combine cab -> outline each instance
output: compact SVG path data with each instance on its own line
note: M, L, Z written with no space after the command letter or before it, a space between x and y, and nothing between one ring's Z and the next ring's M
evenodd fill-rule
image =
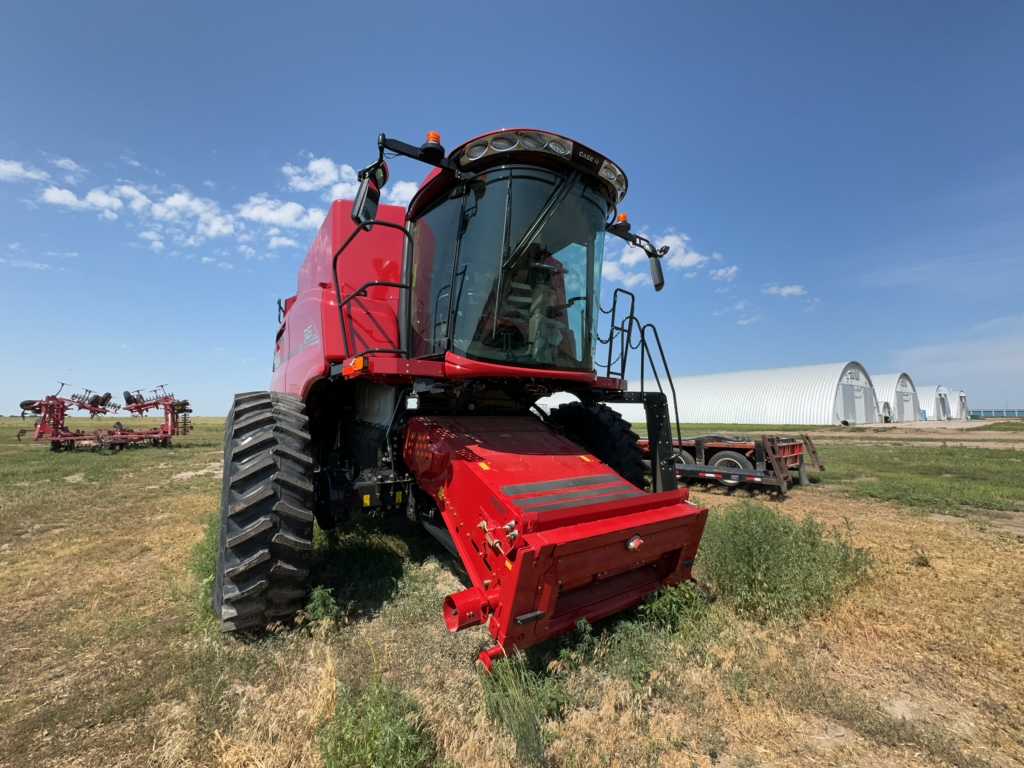
M568 138L540 131L514 129L481 136L446 154L435 133L420 147L379 136L378 159L362 171L356 202L335 201L299 272L297 293L281 304L270 390L238 395L228 417L219 560L213 597L215 613L225 631L256 629L293 617L304 603L309 582L314 522L328 529L358 513L405 515L423 526L463 561L471 584L438 607L452 632L484 623L496 642L480 658L487 668L505 651L530 646L571 630L579 619L594 621L640 604L652 591L688 579L707 515L677 486L666 396L626 392L625 378L595 365L605 235L619 236L648 254L656 290L664 285L659 259L667 252L634 233L617 208L627 190L626 176L612 161ZM410 157L434 167L407 209L380 204L380 190L389 178L384 155ZM643 402L651 441L642 450L629 426L606 402ZM535 403L558 390L574 393L580 401L545 414Z

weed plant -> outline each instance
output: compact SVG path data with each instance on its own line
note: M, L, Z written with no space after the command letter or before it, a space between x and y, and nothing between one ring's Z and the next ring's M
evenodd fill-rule
M524 654L517 653L498 660L489 674L483 677L483 683L486 712L493 721L505 727L515 743L517 759L521 765L543 766L548 763L547 752L548 744L543 727L549 717L559 718L568 702L563 683L558 678L528 669Z
M779 512L763 503L746 501L723 512L712 511L707 522L698 558L700 569L716 594L731 603L738 613L762 622L792 623L823 613L864 574L871 562L869 551L853 546L848 537L809 518L798 521Z
M322 724L317 737L317 743L326 768L427 768L437 765L435 743L422 724L419 707L414 702L381 676L377 673L361 692L340 683L338 688L336 713L334 718Z

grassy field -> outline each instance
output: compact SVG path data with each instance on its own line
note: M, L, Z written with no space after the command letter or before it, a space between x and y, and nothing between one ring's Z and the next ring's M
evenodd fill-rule
M461 568L430 537L402 521L363 521L315 539L316 586L301 627L246 641L220 635L207 608L223 449L223 419L196 419L196 430L170 447L52 454L43 446L14 440L22 421L0 417L0 588L7 597L0 612L0 766L545 766L1010 766L1024 764L1024 659L1019 627L1024 611L1023 543L1012 527L1024 516L1023 437L1012 427L984 427L943 439L869 428L811 430L828 469L784 500L695 487L694 500L713 509L693 584L665 593L637 611L577 632L498 664L490 677L479 674L472 662L490 638L482 627L449 636L439 613L444 595L460 588ZM753 434L787 429L736 427L713 430Z

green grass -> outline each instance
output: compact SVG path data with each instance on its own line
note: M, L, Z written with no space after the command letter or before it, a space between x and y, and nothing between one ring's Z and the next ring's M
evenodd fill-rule
M972 428L972 432L1024 432L1024 419L1020 419L1015 421L1007 421L995 422Z
M869 498L934 512L963 516L974 513L998 517L1000 512L1024 512L1024 452L988 448L940 447L877 444L861 445L830 444L819 449L828 471L816 476L823 485L840 485L845 494L859 498Z
M434 741L422 724L419 706L378 674L360 691L345 685L339 685L335 717L324 723L316 737L325 768L428 768L437 764Z
M482 678L486 711L491 720L505 727L515 744L517 761L522 765L542 766L548 763L548 740L544 731L545 721L560 717L568 701L563 681L542 671L529 669L524 654L515 654L510 657L498 659L490 673Z
M763 503L745 501L722 512L713 510L709 515L698 557L700 571L715 593L733 605L739 614L763 622L793 623L823 613L861 577L870 565L871 558L866 550L854 547L847 537L809 518L798 521Z

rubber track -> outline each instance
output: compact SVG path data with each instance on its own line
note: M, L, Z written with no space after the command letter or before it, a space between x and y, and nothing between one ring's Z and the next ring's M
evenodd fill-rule
M551 409L550 418L565 429L568 436L580 443L594 455L629 482L642 489L646 489L648 470L643 460L643 453L638 444L638 436L632 430L631 426L617 411L602 403L587 406L577 401Z
M224 632L264 628L273 622L290 620L302 607L307 593L313 534L311 445L307 418L302 401L298 397L272 392L254 392L237 395L228 418L225 447L219 556L213 595L213 610Z

